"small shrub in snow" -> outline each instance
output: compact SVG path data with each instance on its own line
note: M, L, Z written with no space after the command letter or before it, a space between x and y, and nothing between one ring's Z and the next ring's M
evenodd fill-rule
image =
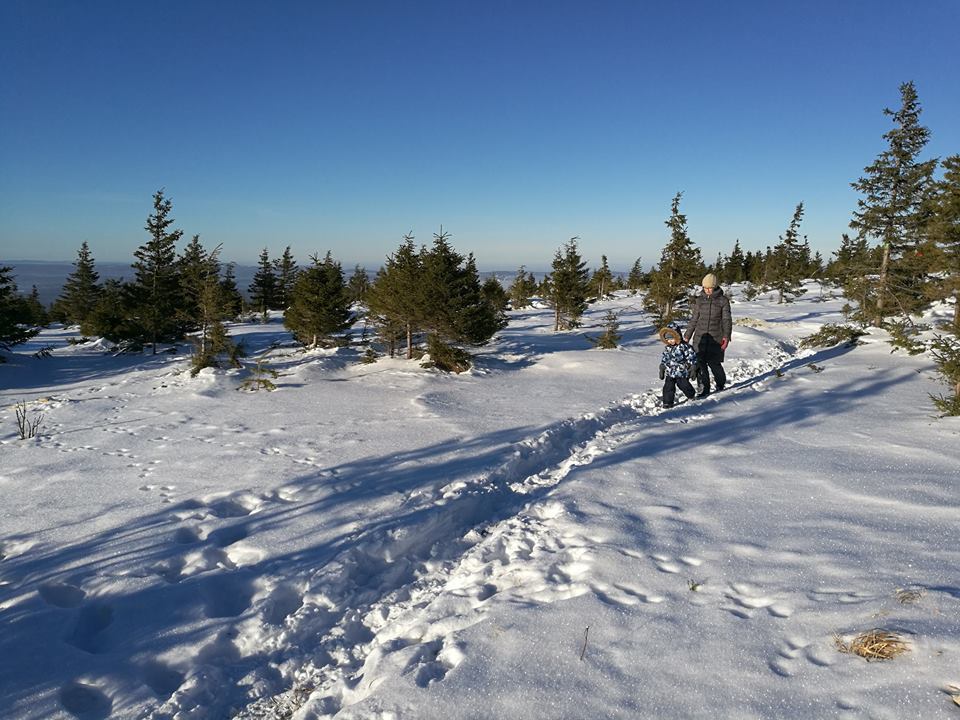
M900 635L894 632L881 629L874 629L858 635L848 642L841 635L836 635L834 639L836 648L843 653L852 653L864 658L868 661L877 660L889 660L910 650L909 643Z
M377 352L373 348L368 346L365 352L359 361L364 364L372 364L377 362L378 356Z
M16 404L16 414L19 437L22 440L34 438L38 433L39 427L44 417L43 413L37 413L32 419L28 418L27 407L26 401L21 401Z
M747 282L741 291L741 294L746 301L751 301L757 298L765 289L764 287Z
M238 389L255 392L263 389L269 391L275 390L276 386L273 380L279 377L279 373L275 370L264 365L265 356L258 359L249 377L243 381Z
M842 343L851 346L857 344L858 339L866 333L859 326L835 324L825 324L817 333L800 339L799 348L832 347Z
M588 336L588 340L600 349L613 349L617 348L622 336L618 333L619 327L619 323L616 314L609 310L604 317L604 332L596 338Z

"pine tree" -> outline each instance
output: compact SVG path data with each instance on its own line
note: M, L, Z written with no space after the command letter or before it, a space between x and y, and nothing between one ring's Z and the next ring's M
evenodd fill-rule
M765 286L778 292L778 305L785 301L789 302L805 292L802 281L809 264L809 254L803 251L803 246L799 241L799 227L804 213L803 202L797 205L790 223L784 235L780 236L780 242L773 248L767 274Z
M265 317L268 310L277 308L277 280L274 270L274 265L270 262L268 249L264 248L259 257L258 268L248 289L252 305L256 311Z
M99 276L95 269L95 263L85 240L80 247L74 269L66 279L61 295L56 302L57 310L62 314L65 324L76 324L81 326L81 333L85 334L84 325L88 317L93 311L99 298L100 291Z
M533 273L527 273L524 266L520 266L514 279L510 287L509 293L510 303L513 309L517 310L526 308L530 306L532 298L537 293L537 283Z
M235 263L229 263L225 266L223 278L220 282L220 289L223 300L223 319L236 319L241 313L243 309L243 298L237 286L235 272Z
M645 278L644 273L642 269L641 258L638 257L632 267L628 275L626 284L628 289L635 294L644 286Z
M28 320L22 300L18 295L16 283L12 274L13 268L9 266L0 266L0 349L9 351L14 346L23 343L38 333L37 329L28 327ZM4 359L0 355L0 363Z
M687 233L687 217L679 212L679 206L682 193L677 193L672 202L670 218L664 222L670 228L671 238L661 253L660 264L651 272L651 283L644 304L664 322L668 321L679 315L676 308L687 299L690 288L699 282L704 269L699 249L694 246Z
M316 348L321 341L348 328L350 324L350 303L340 263L333 260L329 251L322 261L316 254L310 257L312 265L300 272L294 285L290 304L284 314L284 324L294 335L299 342L310 348Z
M131 287L136 324L136 332L145 342L150 343L155 355L158 342L175 340L180 337L176 314L180 293L176 262L176 244L182 235L182 231L169 229L174 221L169 216L173 203L165 197L162 189L156 192L153 199L154 212L148 218L145 227L151 238L134 253L137 260L132 266L135 271L135 279Z
M595 271L590 279L589 288L589 293L594 297L598 299L603 299L612 291L613 277L608 265L607 255L601 255L601 267Z
M938 266L941 270L940 280L937 284L936 297L943 298L952 296L954 300L953 333L960 338L960 155L953 155L943 160L944 176L935 186L935 194L931 202L932 212L930 232L937 245L939 256Z
M298 272L298 266L292 255L290 246L287 246L279 259L274 260L274 266L276 281L275 309L285 309L289 304Z
M414 244L414 236L408 232L396 252L388 256L386 265L380 270L368 296L370 315L379 329L381 335L391 346L391 356L393 356L393 345L401 337L405 336L407 345L407 358L412 359L414 351L414 334L421 332L423 315L422 259Z
M585 263L581 258L577 244L579 237L573 237L561 248L556 251L552 265L552 273L544 278L545 292L544 296L554 311L554 332L580 327L580 320L587 306L586 300L589 290L589 273Z
M899 310L909 312L916 309L923 295L922 286L925 279L925 261L922 255L927 214L925 208L931 190L936 160L921 161L917 158L929 139L929 130L918 122L921 111L914 83L908 82L900 85L901 107L897 112L886 108L883 113L893 118L894 128L883 136L889 145L852 185L862 196L849 226L864 236L878 238L883 249L875 297L873 324L880 326L884 317Z

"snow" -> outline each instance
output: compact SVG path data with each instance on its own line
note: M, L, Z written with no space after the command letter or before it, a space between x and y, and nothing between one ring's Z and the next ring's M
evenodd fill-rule
M240 392L244 371L207 370L191 379L185 353L112 357L101 343L68 345L74 329L50 329L17 350L0 369L0 713L5 718L378 718L942 718L957 717L949 688L960 683L960 544L958 540L960 421L937 417L927 395L943 392L929 357L892 353L884 332L871 331L858 346L798 351L798 340L841 318L844 300L813 286L794 304L741 300L733 288L735 332L726 360L730 389L668 410L659 408L659 342L638 298L625 293L590 307L583 331L555 334L546 308L519 310L467 374L445 375L398 357L363 365L359 347L303 352L293 348L279 318L229 328L280 374L275 392ZM890 661L873 663L837 650L835 642L878 626L904 634L912 650ZM608 309L620 314L622 348L594 350L583 334L597 334ZM18 440L14 404L44 415L37 438ZM54 347L50 358L32 357L45 345Z

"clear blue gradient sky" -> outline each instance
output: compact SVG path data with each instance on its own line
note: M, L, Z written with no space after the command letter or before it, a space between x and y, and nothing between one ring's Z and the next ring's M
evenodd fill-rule
M595 266L604 253L614 268L627 270L639 255L648 267L666 241L670 200L680 190L691 236L709 262L739 239L744 250L763 249L785 231L798 201L807 209L801 232L826 256L838 246L858 197L849 185L885 146L881 135L892 127L882 109L899 107L899 83L914 80L932 136L926 156L960 154L960 0L763 2L525 2L444 0L439 2L328 2L0 0L0 259L72 260L85 239L98 261L127 261L147 236L143 229L154 191L162 187L173 201L176 226L211 247L223 242L223 259L252 264L265 245L275 257L289 244L302 265L309 253L330 251L345 264L377 268L409 230L425 245L442 224L459 250L475 252L480 269L546 268L560 243L579 235L584 256Z

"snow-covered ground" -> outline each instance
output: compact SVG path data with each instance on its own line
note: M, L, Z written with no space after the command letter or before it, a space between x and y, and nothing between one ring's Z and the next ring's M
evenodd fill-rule
M276 392L240 393L238 371L206 371L191 379L185 354L112 358L97 345L68 346L68 330L45 331L0 367L0 717L22 720L61 718L320 718L417 720L466 718L957 718L949 687L960 683L960 420L936 417L926 394L942 392L928 357L892 354L884 333L872 332L856 347L798 351L797 340L840 318L843 301L813 288L793 305L734 300L735 334L727 355L728 391L668 410L659 408L659 343L637 297L626 295L590 307L584 332L596 335L607 309L620 313L623 346L613 351L594 350L581 332L553 334L548 310L519 311L466 375L444 375L399 358L362 365L357 348L301 353L290 348L280 320L231 327L256 358L279 340L266 362L282 372ZM877 627L902 633L911 651L885 663L839 652L834 641ZM23 399L44 416L36 439L18 440L14 404ZM48 359L31 357L43 345L55 348Z

